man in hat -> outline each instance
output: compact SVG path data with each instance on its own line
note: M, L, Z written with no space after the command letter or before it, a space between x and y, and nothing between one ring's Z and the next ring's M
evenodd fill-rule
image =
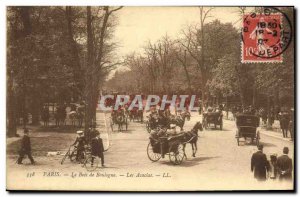
M78 136L77 136L75 141L72 145L77 147L76 161L80 161L81 158L82 160L84 156L83 155L85 149L85 145L87 144L86 140L84 136L84 132L82 131L78 131L76 132Z
M287 138L289 125L290 119L290 118L289 114L285 111L283 112L281 112L279 113L280 117L280 126L283 134L283 138Z
M283 150L283 155L279 157L277 161L277 165L279 173L279 180L292 180L292 159L288 156L289 150L289 148L288 147L284 147Z
M21 141L21 147L19 151L19 157L17 161L18 164L22 164L22 161L25 155L27 155L31 162L31 164L35 164L35 162L31 154L31 146L29 134L29 130L25 128L24 131L24 135Z
M100 137L100 133L98 130L96 133L96 137L92 139L91 144L91 152L92 156L96 156L102 159L101 160L102 167L104 167L104 153L103 155L104 149L103 142L101 138ZM93 165L94 158L92 158L92 163Z
M263 152L263 145L259 145L258 147L258 151L252 155L251 162L251 169L252 173L254 170L254 178L258 180L259 181L265 181L266 179L266 175L268 170L269 172L269 163L266 156Z

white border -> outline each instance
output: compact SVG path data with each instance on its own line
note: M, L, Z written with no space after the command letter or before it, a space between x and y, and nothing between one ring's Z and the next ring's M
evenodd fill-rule
M138 6L148 6L152 5L159 6L190 6L195 5L212 6L241 6L239 5L248 6L253 6L257 5L261 6L266 5L286 6L288 5L297 7L299 13L300 1L298 0L265 0L261 1L255 0L241 0L237 1L231 0L220 0L210 1L190 0L179 1L171 0L128 0L124 1L120 0L100 0L102 1L94 0L77 1L73 0L56 0L46 1L26 0L28 1L20 0L2 0L0 3L0 25L1 29L0 34L1 40L0 38L1 62L0 73L2 81L0 85L0 92L2 93L0 99L0 118L1 122L0 139L1 148L0 155L1 160L0 165L1 172L0 173L1 178L0 183L1 183L0 196L6 196L11 195L6 191L6 167L5 163L6 159L6 142L5 138L6 132L6 118L5 120L6 112L6 79L6 17L6 6L11 5L80 5L115 5ZM268 195L267 193L261 194L253 193L254 196L257 197ZM48 194L46 195L64 196L61 194L57 194ZM296 54L299 59L300 51L298 49ZM99 194L102 196L111 196L111 194ZM202 196L204 195L211 196L212 194L199 194ZM297 21L297 26L299 29L299 20L295 20ZM130 196L133 194L124 194L124 196ZM297 120L298 124L300 119L298 115ZM299 150L297 157L299 163ZM296 91L299 92L299 85ZM299 173L296 177L299 179ZM299 190L299 186L295 187ZM81 196L85 194L77 194ZM300 135L298 134L298 141ZM227 193L231 196L233 194ZM215 196L220 194L213 194ZM164 195L162 194L156 194L157 195ZM30 194L24 194L27 195L32 195ZM67 194L70 195L75 195L73 194ZM299 99L296 101L299 102ZM299 172L299 169L296 171ZM297 181L299 184L299 180Z

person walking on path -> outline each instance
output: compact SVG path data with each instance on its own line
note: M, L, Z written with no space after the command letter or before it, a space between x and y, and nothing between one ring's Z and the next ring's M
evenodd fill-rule
M286 180L291 181L292 179L292 160L288 155L289 151L288 147L284 147L283 150L283 155L279 157L277 161L277 165L279 173L279 180Z
M91 152L92 156L94 156L92 159L92 164L93 166L94 158L95 157L97 157L101 158L101 163L103 168L104 166L104 153L103 155L104 149L103 142L101 138L100 137L100 132L98 131L97 130L96 137L92 139L91 144Z
M279 114L280 116L280 127L282 131L283 135L283 138L287 138L289 126L290 118L288 113L287 112L283 112Z
M21 147L19 151L19 157L17 161L18 164L22 164L22 160L26 154L31 162L31 164L35 164L35 162L32 156L31 151L31 144L29 134L29 130L25 128L24 131L24 135L21 141Z
M252 155L251 162L251 171L254 172L254 178L258 180L259 181L265 181L267 176L266 176L269 169L270 168L269 163L266 156L263 152L263 145L259 145L258 147L258 151Z

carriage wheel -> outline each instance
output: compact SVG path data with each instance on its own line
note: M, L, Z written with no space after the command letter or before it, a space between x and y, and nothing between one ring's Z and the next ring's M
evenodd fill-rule
M158 161L161 157L161 154L157 153L154 153L153 148L151 144L151 142L149 142L147 149L147 154L149 159L154 162Z
M184 152L184 148L183 144L179 143L175 143L171 145L169 149L169 158L171 162L175 165L178 165L182 163L185 153Z
M86 171L92 171L96 170L97 167L98 169L99 162L100 164L99 158L98 158L94 156L89 156L84 162L83 166L88 170ZM94 158L93 163L92 162L92 158Z
M73 162L76 161L77 150L75 149L74 149L70 152L69 158L71 159L69 160Z
M81 157L80 155L79 161L81 164L85 162L86 158L86 153L87 152L83 151Z
M64 156L61 162L61 166L63 164L65 160L69 155L70 153L70 148Z

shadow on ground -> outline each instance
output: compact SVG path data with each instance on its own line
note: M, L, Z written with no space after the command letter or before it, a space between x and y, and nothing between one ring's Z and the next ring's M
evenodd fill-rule
M184 159L180 165L175 165L171 162L170 161L168 156L167 155L164 159L164 161L162 161L159 163L171 166L180 167L190 167L195 166L201 164L203 163L201 162L212 159L219 158L219 156L211 157L197 157L193 158L189 157L186 159Z

